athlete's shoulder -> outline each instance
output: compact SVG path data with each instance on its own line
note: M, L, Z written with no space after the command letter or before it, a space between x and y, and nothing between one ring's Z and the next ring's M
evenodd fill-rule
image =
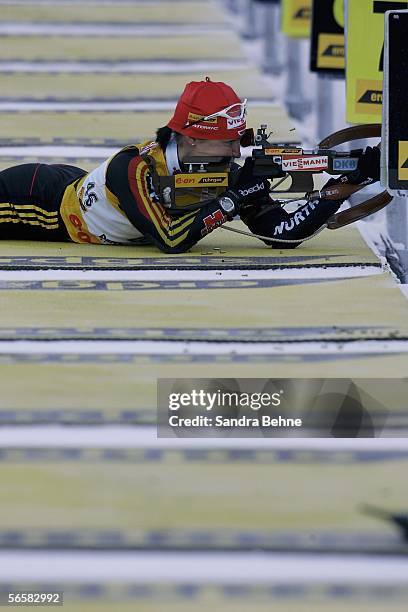
M123 152L137 156L150 155L160 155L161 149L160 145L154 141L145 141L140 143L127 145L118 151L118 155Z
M115 156L116 157L131 159L133 158L137 158L136 164L147 165L147 160L154 165L159 174L167 174L167 168L165 154L159 143L152 141L146 141L141 143L128 145L120 150Z

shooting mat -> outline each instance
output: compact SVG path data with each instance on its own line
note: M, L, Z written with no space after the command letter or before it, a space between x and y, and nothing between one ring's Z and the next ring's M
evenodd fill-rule
M195 612L206 612L210 609L216 612L270 612L272 607L274 612L344 612L345 608L350 612L383 612L385 601L388 610L392 612L405 612L408 595L408 589L401 585L383 586L342 584L337 581L326 584L309 585L304 583L260 585L200 585L184 580L181 575L181 583L176 585L160 584L137 584L131 585L97 582L78 584L67 582L59 585L64 593L64 612L110 612L120 606L121 612L160 612L191 612L193 606ZM7 590L14 592L27 592L40 591L44 584L7 583Z
M330 340L340 341L380 339L406 339L408 335L408 304L390 276L385 273L376 276L328 280L276 281L276 285L268 281L239 281L240 287L224 287L225 281L206 281L108 282L95 294L95 283L86 281L41 283L41 288L13 289L13 281L5 281L0 291L7 308L1 315L0 339L88 339L244 341L262 342L271 341Z
M134 3L133 5L115 0L115 5L99 3L96 11L94 6L85 3L48 5L42 5L35 2L19 5L12 2L1 5L2 20L12 22L51 23L79 23L104 24L104 23L121 25L158 22L164 24L179 23L218 24L226 21L226 13L220 10L216 2L209 0L205 2L191 1L161 2L160 7L154 3Z
M315 354L219 355L215 354L203 355L168 354L162 355L102 354L8 354L3 352L0 356L0 383L1 387L0 424L24 425L46 423L87 424L156 425L157 378L185 378L196 379L204 377L220 379L263 378L311 378L364 377L391 378L406 375L406 354L386 355L365 354L349 355L340 349L336 354ZM405 434L408 419L407 401L403 386L396 380L392 398L383 398L380 387L374 395L388 410L385 435Z
M398 510L404 507L405 454L229 452L225 451L161 451L153 449L131 451L43 450L1 451L0 546L182 547L316 547L380 546L395 551L395 531L359 513L359 503L369 502ZM194 59L219 67L209 75L232 83L244 97L269 97L254 70L237 71L244 60L237 35L219 31L228 21L213 3L192 2L144 3L91 6L87 1L74 4L0 3L3 21L49 21L50 31L41 36L14 35L3 38L0 89L18 112L0 113L1 144L57 143L62 144L125 144L151 138L171 116L171 103L187 80L203 78L202 67L193 73ZM272 339L388 337L395 325L405 334L404 309L390 280L382 275L360 281L313 282L301 287L301 303L309 310L299 311L299 286L282 284L199 285L130 286L121 284L19 283L1 285L3 337L19 338L102 337L147 337L152 326L153 337L168 338L163 326L172 326L174 336L232 339L236 333L247 339L263 336L262 325L269 326ZM2 416L22 422L153 422L153 392L157 375L178 376L181 363L184 375L261 376L280 376L340 374L397 376L404 371L405 355L345 355L341 347L332 355L211 356L106 354L1 354ZM328 234L294 252L272 251L250 239L217 232L185 256L167 256L154 250L18 243L1 243L1 267L11 269L180 268L316 266L380 266L354 230ZM171 585L152 585L143 590L106 584L83 588L64 583L66 612L110 612L119 599L121 612L179 612L213 610L231 611L322 612L343 612L345 605L352 612L382 611L381 593L370 587L333 585L303 585L238 588L204 587L199 590ZM170 110L138 112L65 112L41 111L34 101L54 97L63 103L74 99L101 101L120 95L121 99L168 101ZM150 26L164 22L181 25L180 36L106 36L103 40L92 35L49 36L53 22L69 26L73 19L83 25L97 23ZM250 109L250 125L268 122L277 140L296 141L286 112L272 103ZM90 169L98 165L95 157L43 151L29 154L23 151L0 158L0 168L26 161L68 162ZM395 587L385 592L388 611L405 612L408 589ZM214 24L214 33L182 36L183 24ZM149 73L149 65L157 70L163 58L168 69L184 73L173 77ZM156 304L168 302L178 311L173 318ZM363 305L376 303L372 315L363 321ZM229 76L219 71L222 63L236 66ZM241 327L244 309L249 311L249 331ZM33 105L21 113L16 98ZM102 75L94 74L94 61L101 61ZM26 59L26 72L11 74ZM345 331L333 327L333 320L345 325ZM125 75L127 68L145 74Z
M221 35L216 32L193 36L187 34L180 37L166 37L154 38L141 36L103 37L103 44L94 44L98 39L84 36L57 38L57 45L53 38L29 36L7 36L7 43L2 46L2 61L19 59L33 62L46 60L55 62L72 60L99 61L111 62L115 61L144 60L182 60L187 56L189 60L196 59L203 61L207 59L216 59L220 60L231 59L235 60L244 58L238 36L233 31Z
M108 112L92 111L72 112L64 111L58 112L38 111L4 112L0 113L0 135L2 139L21 139L19 143L24 143L25 139L31 139L35 138L48 141L53 138L66 139L70 140L87 138L98 143L109 138L122 141L123 145L153 139L158 128L167 124L173 113L174 106L169 105L169 111ZM256 106L249 110L248 117L249 125L256 127L263 123L267 122L274 131L277 140L282 139L291 141L296 140L295 132L290 132L292 125L288 117L281 107L275 104L265 104L265 106ZM39 156L47 156L47 151L39 152L33 160L37 160ZM94 162L88 169L94 168L99 162ZM70 158L66 158L66 163L71 163ZM24 150L21 150L20 156L24 156ZM3 165L6 161L1 158ZM64 152L59 154L63 158Z
M356 267L377 267L381 272L381 263L366 244L357 229L350 226L339 230L323 232L313 240L305 242L300 248L282 250L269 248L259 240L246 236L233 233L219 228L202 240L186 254L171 255L160 252L156 247L120 247L100 245L86 245L67 243L37 243L26 241L0 241L0 268L4 270L33 269L89 269L93 270L134 269L253 269L335 267L351 266ZM232 222L231 226L240 229L245 229L244 223Z
M340 451L204 449L167 450L152 447L144 449L2 449L0 453L1 468L0 485L0 547L35 547L179 549L249 549L348 550L368 549L399 550L398 538L393 538L394 528L362 513L362 505L367 504L399 510L406 504L405 481L408 458L407 451Z
M91 100L109 98L129 99L177 100L184 88L186 83L199 79L197 72L186 72L182 74L158 74L153 78L148 74L94 74L91 79L89 74L73 74L69 73L47 74L0 74L0 90L4 96L35 100L41 100L49 98L58 99L72 99ZM249 98L249 106L253 97L272 98L272 97L261 76L253 70L240 68L227 71L211 70L211 78L215 81L221 81L228 82L240 96ZM281 129L276 115L277 111L276 107L271 107L264 118L265 122L276 121L277 127ZM284 110L279 111L284 117Z

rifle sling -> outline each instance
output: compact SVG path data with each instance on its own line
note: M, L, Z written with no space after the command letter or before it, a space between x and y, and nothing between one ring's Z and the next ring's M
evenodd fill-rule
M347 142L374 137L381 137L381 124L367 124L365 125L359 125L348 127L331 134L322 140L319 144L319 148L327 148L329 149Z
M328 220L327 225L328 229L334 230L360 220L380 210L389 204L394 199L386 190L369 199L364 201L357 205L333 215Z
M335 214L330 217L327 223L328 228L334 230L360 220L380 210L389 204L394 198L385 190L377 195L358 204L348 209ZM331 148L347 142L374 137L381 137L381 124L368 124L349 127L334 133L330 135L321 141L318 146L321 148ZM311 196L319 197L331 200L342 199L346 199L366 186L365 184L353 185L346 183L331 186L319 192L312 192Z

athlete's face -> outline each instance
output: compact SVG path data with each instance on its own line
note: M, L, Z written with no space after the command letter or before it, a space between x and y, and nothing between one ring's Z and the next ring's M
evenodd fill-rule
M232 161L233 158L238 158L241 156L240 147L240 139L230 140L213 140L201 139L183 138L179 146L179 157L182 162L191 157L199 158L214 157L220 157L225 158L225 161Z

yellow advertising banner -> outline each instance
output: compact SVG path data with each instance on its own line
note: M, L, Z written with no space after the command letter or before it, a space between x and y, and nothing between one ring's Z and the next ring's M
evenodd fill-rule
M348 122L357 124L364 123L382 122L382 96L384 37L384 15L387 10L408 9L408 0L347 0L346 4L347 16L347 47L346 70L346 86L347 94L346 117Z
M404 181L408 181L408 141L399 141L398 167L398 180Z
M317 58L318 67L323 69L344 69L345 63L345 55L344 34L330 34L320 33L318 39L318 60Z
M310 36L311 28L312 4L312 0L282 0L282 31L287 35L291 37L303 37L307 38Z

